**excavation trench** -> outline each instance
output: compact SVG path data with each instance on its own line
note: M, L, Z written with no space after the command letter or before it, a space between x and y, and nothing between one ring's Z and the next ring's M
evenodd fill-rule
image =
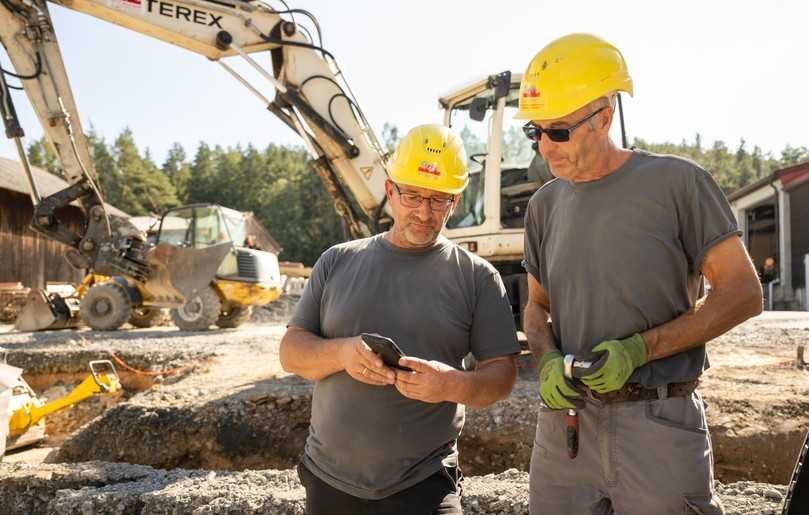
M59 446L50 461L63 462L80 462L92 460L141 464L163 469L183 468L225 470L294 468L303 449L308 432L310 409L311 384L292 376L259 382L220 398L197 401L193 398L156 404L143 402L136 394L149 386L142 377L122 374L123 394L97 398L49 419L46 445ZM534 410L533 383L521 382L510 398L484 410L469 410L465 429L459 442L462 467L467 475L498 473L511 468L528 471L534 432ZM785 423L788 408L809 412L809 403L797 407L779 406L771 408L775 418L779 412L782 424L758 431L747 429L737 431L722 425L713 428L712 435L718 479L724 482L746 480L782 484L787 482L805 431L805 420L793 416ZM43 384L48 375L32 379L33 384ZM53 375L59 385L67 384L64 376ZM65 386L52 386L45 390L46 394ZM740 409L745 407L725 404L725 409ZM709 410L718 409L718 401Z
M94 460L145 465L158 469L201 469L238 471L293 468L301 455L308 432L312 383L281 372L276 355L284 325L259 324L235 330L204 333L181 333L175 330L126 332L107 334L62 332L41 341L0 343L10 349L9 363L26 368L26 378L36 391L51 397L62 393L86 376L87 360L108 357L111 349L131 367L149 374L136 373L118 366L123 389L118 395L96 397L48 419L48 439L41 444L56 447L47 460L51 462L74 463ZM787 357L793 349L772 350L757 351L768 359L748 359L749 370L723 368L721 351L701 388L707 403L718 479L724 482L744 480L782 484L788 481L803 434L809 426L809 399L806 395L809 373L792 367ZM537 399L535 371L525 367L511 396L483 410L467 410L467 422L459 442L462 468L468 477L513 470L528 471L535 426ZM154 372L180 368L183 373L166 377Z

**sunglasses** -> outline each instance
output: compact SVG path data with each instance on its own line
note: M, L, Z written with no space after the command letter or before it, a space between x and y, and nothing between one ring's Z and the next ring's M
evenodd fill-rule
M529 140L538 142L541 138L543 133L547 134L548 138L552 141L557 142L565 142L569 141L571 133L590 119L603 110L607 108L606 105L591 113L578 122L567 128L551 128L547 129L537 126L533 122L529 122L522 127L524 133Z

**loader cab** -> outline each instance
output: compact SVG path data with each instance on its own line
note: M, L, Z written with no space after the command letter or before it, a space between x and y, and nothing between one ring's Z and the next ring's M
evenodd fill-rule
M442 97L438 100L444 111L444 123L459 133L464 142L469 160L470 181L445 229L444 234L459 245L491 262L500 273L504 283L517 328L522 328L522 313L527 297L527 277L522 266L524 233L524 215L529 200L535 191L553 178L544 162L522 131L523 120L514 120L518 105L521 75L505 72L481 78Z
M278 248L262 250L251 245L249 249L245 244L248 238L248 218L246 213L213 204L194 204L173 209L163 215L157 237L156 243L166 243L175 246L200 249L224 243L230 243L233 248L224 258L216 273L216 278L245 283L257 283L277 285L281 283L280 270L277 257Z
M504 72L482 78L441 97L439 101L444 110L444 123L458 133L464 142L469 160L470 182L447 225L445 235L465 247L492 261L518 262L522 259L524 218L526 206L532 194L543 184L553 178L544 162L522 131L523 120L514 120L517 110L521 75Z
M246 234L245 223L243 214L237 211L216 205L201 204L176 208L165 213L162 218L157 238L157 243L166 243L180 247L203 248L222 243L233 242L237 247L244 241Z

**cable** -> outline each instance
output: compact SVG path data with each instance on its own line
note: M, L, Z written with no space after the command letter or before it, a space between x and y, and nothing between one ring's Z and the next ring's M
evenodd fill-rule
M355 116L355 120L359 122L357 118L355 113L353 113L354 102L348 96L341 92L332 96L329 101L328 106L328 110L329 116L333 124L344 134L346 133L335 120L332 111L332 107L334 100L341 97L346 99L350 107L352 107L352 112Z
M0 0L0 1L7 9L11 11L18 16L23 17L27 19L26 12L21 8L13 4L8 0Z
M306 27L302 25L298 25L299 29L304 32L305 37L307 38L309 42L313 43L315 41L314 40L310 32Z
M289 6L285 0L279 0L284 6L289 13L292 22L298 24L295 22L294 15L291 11Z
M125 363L121 358L116 355L114 351L110 350L109 353L114 360L123 368L137 375L150 376L159 376L176 375L189 369L194 368L195 365L187 365L180 367L159 371L145 371L137 369Z
M36 62L35 72L31 75L20 75L5 69L0 66L0 72L6 75L22 80L29 80L37 78L42 72L42 59L40 53L36 52L37 61Z
M323 44L322 31L319 23L315 17L312 13L306 10L302 9L288 9L284 11L275 10L271 8L271 12L275 14L290 14L290 17L294 20L293 14L297 13L307 17L314 25L318 36L318 41L319 47L313 47L322 51L323 51ZM284 5L287 4L281 0ZM314 44L314 41L311 42Z
M346 134L345 130L337 123L333 115L332 106L334 100L339 97L344 97L352 109L352 113L354 116L356 121L360 123L360 118L356 115L360 111L354 100L349 97L338 82L331 78L323 75L313 75L303 80L299 87L302 92L304 87L310 80L317 79L325 80L333 84L337 88L339 92L331 97L328 104L328 111L332 124L336 126L343 134Z
M262 34L261 36L264 41L268 43L272 43L277 44L281 46L294 46L316 50L321 52L325 56L329 56L331 59L336 60L333 54L321 47L313 44L304 43L291 41L275 38Z

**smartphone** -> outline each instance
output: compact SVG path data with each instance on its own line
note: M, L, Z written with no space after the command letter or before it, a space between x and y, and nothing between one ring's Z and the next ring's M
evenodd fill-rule
M373 333L362 333L361 338L375 353L381 357L384 364L391 368L407 371L413 371L410 368L399 365L399 359L405 355L392 339Z

